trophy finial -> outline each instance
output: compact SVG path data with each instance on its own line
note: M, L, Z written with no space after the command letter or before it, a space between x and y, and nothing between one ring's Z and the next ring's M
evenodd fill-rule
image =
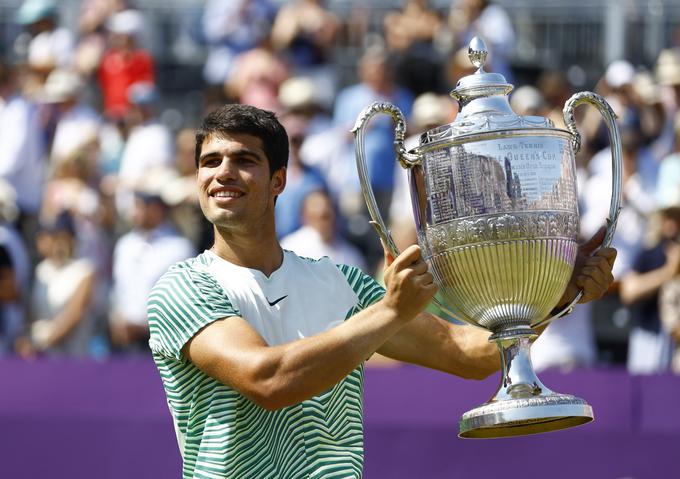
M484 73L483 67L486 62L488 51L485 43L480 37L476 36L472 38L469 44L468 52L468 56L472 64L478 69L477 73Z

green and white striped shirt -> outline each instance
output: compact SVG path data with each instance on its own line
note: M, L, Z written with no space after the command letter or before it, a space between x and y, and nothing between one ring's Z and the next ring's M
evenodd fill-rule
M235 390L206 375L181 355L181 348L202 328L213 321L234 316L243 317L271 346L314 335L330 329L382 297L385 290L371 278L356 268L333 264L326 258L316 261L302 258L286 250L282 266L268 277L259 271L236 266L207 251L197 257L174 265L157 283L149 296L148 313L151 334L150 346L165 389L182 456L184 478L287 479L310 478L360 478L363 465L363 425L362 421L363 365L359 367L326 392L298 404L275 411L266 411Z

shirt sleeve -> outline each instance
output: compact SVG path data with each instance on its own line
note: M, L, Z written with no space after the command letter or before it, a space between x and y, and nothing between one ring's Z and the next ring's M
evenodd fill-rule
M385 294L385 289L373 278L358 268L346 265L338 265L338 267L359 299L357 309L362 310L366 308L382 298Z
M156 284L150 293L147 308L150 331L149 345L153 352L173 359L184 360L181 351L184 345L201 329L214 321L228 317L241 315L238 309L233 306L221 286L207 273L192 268L186 263L180 263L169 270Z

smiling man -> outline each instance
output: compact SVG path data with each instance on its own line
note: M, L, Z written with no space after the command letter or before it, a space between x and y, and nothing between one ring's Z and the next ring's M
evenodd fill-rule
M164 385L183 460L183 478L360 478L363 465L363 437L362 414L363 362L374 352L464 377L481 379L500 367L496 347L487 341L488 334L473 327L453 325L422 312L437 290L417 245L388 260L384 288L356 268L334 264L327 258L309 261L279 247L274 224L274 202L285 186L288 143L286 132L272 113L243 105L227 105L207 116L196 135L197 184L202 212L214 226L215 245L195 258L175 265L159 280L149 298L150 345ZM607 247L586 260L585 253L564 299L565 303L578 286L585 288L585 301L600 297L609 287L615 251Z

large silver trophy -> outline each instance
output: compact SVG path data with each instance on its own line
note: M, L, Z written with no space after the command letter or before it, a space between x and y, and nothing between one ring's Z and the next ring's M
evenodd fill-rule
M470 43L469 58L478 71L461 79L451 94L462 107L454 122L422 133L418 147L408 152L404 148L405 122L400 109L388 103L375 102L362 111L354 128L359 175L368 210L382 240L396 257L398 250L380 214L369 182L364 151L364 134L368 121L378 113L388 114L396 121L395 148L398 161L409 173L410 190L419 246L439 288L437 303L441 309L458 320L488 330L501 351L502 373L499 389L489 401L465 413L459 422L461 438L492 438L539 433L585 424L593 419L592 408L581 398L551 391L540 382L532 367L529 344L536 335L535 329L569 312L580 296L560 311L554 311L571 277L576 259L579 224L574 157L581 144L573 116L574 108L586 102L598 108L609 128L613 169L612 195L604 245L610 245L620 207L621 173L621 149L615 114L601 97L591 92L576 93L564 106L564 116L568 131L555 128L551 120L536 116L518 116L511 110L507 96L513 88L502 75L483 71L487 53L483 40L476 38Z

